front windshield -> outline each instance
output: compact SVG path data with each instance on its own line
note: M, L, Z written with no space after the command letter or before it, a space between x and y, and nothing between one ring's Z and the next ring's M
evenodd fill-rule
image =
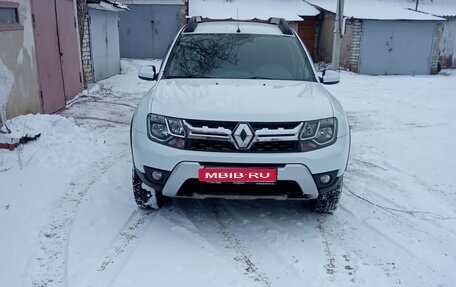
M240 79L266 79L312 81L316 81L311 65L299 41L294 37L275 35L235 34L184 34L177 41L171 53L163 74L163 78L217 78Z

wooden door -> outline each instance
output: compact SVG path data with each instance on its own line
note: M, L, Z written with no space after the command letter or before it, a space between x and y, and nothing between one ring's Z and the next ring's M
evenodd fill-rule
M316 21L315 17L304 17L304 21L299 22L298 27L298 34L302 40L313 57L314 57L315 45L315 34L316 30L315 29Z

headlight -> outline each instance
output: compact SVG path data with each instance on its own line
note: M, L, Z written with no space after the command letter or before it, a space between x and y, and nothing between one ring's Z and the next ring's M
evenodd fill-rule
M158 142L162 144L177 148L185 148L185 138L186 134L184 126L183 121L179 119L162 116L161 115L149 114L148 119L148 124L149 136L151 140Z
M305 122L302 130L300 135L300 139L301 151L308 151L317 149L328 146L332 144L336 141L337 135L337 118L327 118L321 120Z

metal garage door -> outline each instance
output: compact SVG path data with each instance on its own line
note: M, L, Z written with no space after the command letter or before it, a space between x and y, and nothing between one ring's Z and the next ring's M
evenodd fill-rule
M37 57L40 91L43 113L52 113L63 108L67 101L75 97L82 89L80 69L79 46L77 35L74 0L32 0L32 17L34 28L35 44Z
M92 53L94 76L95 81L101 80L117 74L120 72L120 60L119 41L118 18L119 13L101 10L89 9L90 21L91 51Z
M432 21L390 21L364 20L360 52L359 72L363 74L379 75L388 74L429 74L433 36L436 22Z
M120 39L120 53L122 58L163 58L166 49L180 28L179 23L179 5L129 5L130 12L120 13L119 31Z

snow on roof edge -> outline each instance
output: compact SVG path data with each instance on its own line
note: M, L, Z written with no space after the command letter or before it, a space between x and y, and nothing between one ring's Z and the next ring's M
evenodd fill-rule
M420 12L435 16L436 17L445 18L452 17L456 17L456 11L452 12L443 12L439 10L429 9L427 6L425 9L419 8L419 12Z
M420 11L415 11L408 8L399 7L390 5L388 2L373 2L369 3L363 2L363 4L354 0L348 0L345 2L344 13L344 17L357 19L372 20L405 20L428 21L445 21L446 19ZM322 10L328 11L332 13L336 13L336 4L335 0L303 0L306 2Z
M91 9L106 11L112 12L116 12L123 11L122 9L119 9L113 6L111 7L107 7L107 6L94 3L88 3L87 6Z
M284 18L288 21L304 21L300 16L316 16L321 12L313 6L302 0L262 0L260 8L258 2L247 0L233 0L229 2L220 0L190 0L188 12L189 17L196 16L201 16L205 18L216 19L228 19L251 20L255 19L266 20L272 17Z
M89 7L93 9L111 11L115 12L124 11L128 11L130 10L127 5L124 4L116 1L110 0L90 0L86 2L88 6Z
M128 10L128 11L130 10L126 4L112 0L103 0L111 4L117 8L120 9L124 10Z

